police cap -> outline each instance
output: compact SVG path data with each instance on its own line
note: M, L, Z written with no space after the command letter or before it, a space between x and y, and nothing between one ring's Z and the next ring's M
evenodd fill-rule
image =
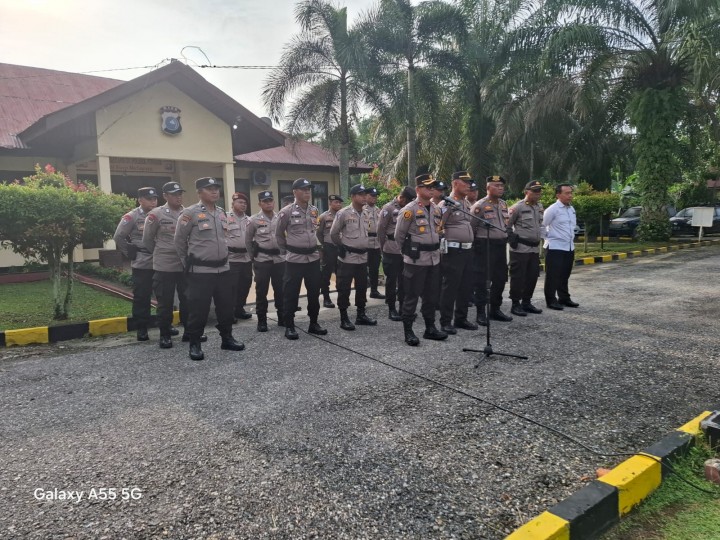
M496 175L492 176L490 176L486 177L486 183L491 183L496 182L504 184L506 183L505 179L502 176Z
M524 190L538 191L542 191L542 183L536 180L535 181L531 181L526 184L524 188Z
M138 198L144 198L149 199L158 197L158 192L155 188L151 187L138 188L137 195Z
M361 184L357 184L353 186L352 186L350 190L350 195L364 194L368 192L367 188Z
M332 202L333 201L335 201L344 202L343 198L339 195L335 195L333 194L334 195L329 195L328 200Z
M273 193L270 191L262 191L258 193L258 201L271 200L273 200Z
M419 175L415 178L417 188L418 187L424 187L431 188L435 189L437 183L442 183L437 179L430 173L425 174Z
M472 178L468 171L457 171L452 174L452 180L461 180L467 183L471 183L472 182Z
M185 191L179 183L175 182L168 182L163 185L162 190L163 193L167 193L172 194L181 193Z
M298 178L293 182L292 187L293 190L298 189L309 188L313 187L313 185L308 179L304 178Z
M195 182L195 186L197 190L202 189L208 187L214 186L221 187L221 182L215 178L209 177L204 177L196 180Z

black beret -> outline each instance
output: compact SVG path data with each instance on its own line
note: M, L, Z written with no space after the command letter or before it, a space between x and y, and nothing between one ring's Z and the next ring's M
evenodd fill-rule
M137 195L138 198L158 198L158 192L155 188L151 187L138 188Z
M309 188L313 187L313 185L308 179L304 178L299 178L294 181L292 185L292 189L298 189Z

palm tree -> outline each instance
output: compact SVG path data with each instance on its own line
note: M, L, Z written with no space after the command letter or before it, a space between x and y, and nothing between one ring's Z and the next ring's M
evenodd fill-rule
M413 179L417 169L417 133L419 110L428 129L428 136L432 137L441 107L443 93L442 82L450 79L459 68L458 49L466 33L466 24L461 11L455 6L439 0L424 1L415 6L408 0L379 0L376 7L367 14L361 25L362 31L371 50L374 70L368 74L372 88L368 100L379 116L383 130L388 136L402 128L405 133L405 154L407 162L407 180Z
M305 0L298 3L295 9L295 17L302 31L285 46L279 65L270 73L263 90L264 103L273 119L278 122L284 115L287 100L294 99L287 114L287 129L293 137L305 131L321 130L330 139L336 140L339 148L341 191L345 196L349 191L349 158L350 128L353 118L357 116L363 98L363 88L357 75L366 60L362 36L358 31L347 27L347 9L326 0Z
M676 135L681 122L688 117L692 97L705 101L713 87L717 88L717 52L720 45L720 0L545 0L543 8L530 18L525 37L530 48L542 44L549 73L563 75L571 80L575 106L582 107L587 95L600 92L604 97L609 111L614 111L636 131L635 150L637 161L636 169L643 202L642 222L638 233L645 239L667 239L670 232L665 206L668 199L668 188L679 176Z

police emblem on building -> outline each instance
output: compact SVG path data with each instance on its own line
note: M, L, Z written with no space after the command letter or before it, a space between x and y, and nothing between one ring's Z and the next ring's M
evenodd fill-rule
M161 118L161 128L164 133L168 135L178 135L182 130L180 119L181 108L172 106L164 106L160 108Z

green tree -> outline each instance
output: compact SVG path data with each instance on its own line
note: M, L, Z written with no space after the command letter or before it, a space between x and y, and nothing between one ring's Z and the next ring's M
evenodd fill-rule
M406 184L415 177L418 166L417 140L418 136L418 119L422 118L428 139L434 137L446 84L460 71L459 49L465 38L467 25L462 12L457 6L438 0L425 1L413 6L410 0L379 0L376 7L368 13L361 25L362 30L371 52L373 70L367 72L367 77L371 79L372 87L368 94L368 101L380 118L380 127L385 133L388 140L392 140L394 134L404 133L403 155L406 161Z
M637 183L642 195L643 209L639 234L642 239L668 239L670 232L665 206L670 185L679 178L677 133L679 124L687 117L692 95L705 103L717 88L717 51L720 44L720 0L710 0L638 2L634 0L546 0L541 10L529 18L526 36L531 46L542 45L547 67L551 72L562 72L576 84L575 103L580 105L591 93L601 92L610 111L620 112L636 131L635 143Z
M48 264L53 286L54 320L63 320L68 318L72 300L74 275L74 249L83 243L97 243L110 239L122 214L133 206L131 200L123 195L105 194L95 187L73 182L48 164L44 169L36 165L34 175L12 184L0 184L0 242L21 256ZM62 288L62 260L67 259L68 273L64 292Z
M364 94L363 86L358 75L366 61L363 38L356 29L348 29L346 8L340 8L328 0L305 0L298 3L295 9L295 17L302 30L285 47L279 64L270 74L264 86L263 95L264 102L272 118L277 121L283 118L288 100L294 99L287 114L287 129L293 137L305 131L321 130L325 135L326 140L333 139L339 149L341 192L346 196L349 190L349 162L350 128L353 118L357 117Z

